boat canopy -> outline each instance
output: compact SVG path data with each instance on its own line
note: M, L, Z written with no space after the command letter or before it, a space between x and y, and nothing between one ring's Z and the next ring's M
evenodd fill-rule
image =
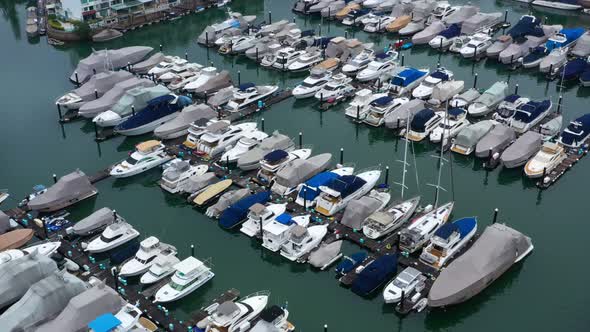
M524 15L507 33L509 35L514 39L521 38L527 35L530 35L540 37L544 35L544 33L540 26L540 20L533 16L528 15Z
M180 178L180 175L189 170L190 169L190 165L189 161L177 159L173 162L170 165L163 173L163 178L169 181L174 181Z
M433 118L435 114L433 110L429 108L425 108L417 113L412 120L410 124L411 130L419 132L423 132L428 121Z
M466 235L473 230L478 220L474 217L469 217L467 218L463 218L450 223L445 223L436 231L434 235L440 238L444 239L448 239L454 232L459 232L461 239Z
M426 74L426 72L413 68L407 68L402 71L395 76L392 80L392 84L396 86L406 87L407 86Z
M517 101L522 96L515 94L511 94L504 98L504 101L508 103L513 103Z
M270 198L270 191L264 191L259 193L245 197L230 206L225 210L221 214L219 223L222 227L227 228L231 228L238 224L241 221L247 217L248 210L251 206L257 203L266 203Z
M81 235L85 235L91 232L109 224L114 223L115 219L114 211L107 207L103 207L73 225L73 230L75 234Z
M439 36L441 36L448 39L456 37L460 35L461 31L461 27L460 25L455 23L456 24L452 24L447 28L441 32L440 32Z
M364 220L377 210L383 203L379 200L369 196L364 196L360 198L349 202L346 207L341 220L341 224L353 229L361 229L363 224Z
M275 221L287 226L292 225L294 222L291 215L287 213L283 213L281 214L275 218Z
M287 152L283 150L274 150L264 156L264 160L270 163L275 163L281 160L282 160L288 156L288 152Z
M526 123L530 123L534 120L538 118L541 114L545 112L550 108L551 104L551 100L544 100L540 102L530 101L524 105L520 106L516 111L514 116L514 120L520 121Z
M249 83L244 83L240 85L239 86L239 91L243 92L250 88L256 87L255 86L255 84L251 82L247 82Z
M353 292L362 296L368 295L370 293L379 286L391 278L397 270L397 256L391 255L384 255L377 258L360 272L357 277L353 282L352 287Z
M327 167L331 159L331 154L326 153L324 154L320 154L306 160L300 159L296 159L292 161L286 166L284 168L277 172L275 182L286 187L292 188L305 181Z
M367 258L367 253L363 251L352 254L352 255L348 256L345 256L341 263L338 264L335 269L337 273L344 274L348 273Z
M584 59L580 58L576 58L567 62L560 72L559 76L563 77L566 80L574 79L578 76L588 68L588 62Z
M433 78L438 79L443 81L447 81L449 78L448 72L442 70L438 70L429 75Z
M329 183L327 187L339 193L341 198L345 198L359 189L367 182L361 178L354 175L345 175L333 180Z
M321 268L327 264L328 264L337 257L340 253L343 242L342 240L338 240L331 243L320 246L317 250L313 251L310 255L308 261L311 265L317 268Z
M475 146L480 139L491 130L495 126L491 120L485 120L480 122L470 125L460 131L455 140L455 144L466 147L470 147Z
M387 105L393 101L393 97L388 96L385 96L378 98L371 102L371 105L376 106L383 106Z
M568 145L572 145L576 143L582 143L581 141L589 134L590 130L590 113L577 118L568 125L561 135L561 142Z
M578 28L564 28L559 31L558 35L562 36L565 41L559 41L554 38L550 38L546 43L546 47L548 51L550 51L555 48L566 46L577 40L579 38L585 33L585 29L580 27Z
M307 181L305 183L299 192L298 196L304 199L311 201L315 199L320 193L319 191L319 187L325 185L334 179L338 178L340 176L333 172L327 171L328 172L323 172L316 175Z
M380 52L382 53L377 53L375 56L376 59L386 59L390 57L390 54L385 52Z
M87 176L79 169L60 178L55 184L48 188L46 192L33 198L28 204L28 207L33 210L37 210L47 208L54 204L61 203L61 200L67 197L74 197L79 198L80 195L84 195L90 192L96 191L96 189L90 182Z

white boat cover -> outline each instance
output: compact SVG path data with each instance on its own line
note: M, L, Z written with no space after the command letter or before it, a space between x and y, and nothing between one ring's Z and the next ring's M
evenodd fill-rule
M53 260L46 256L34 252L23 257L0 265L0 309L17 301L23 296L30 286L38 281L47 277L57 270L57 265Z
M491 130L477 143L475 153L477 157L488 157L491 150L492 155L496 153L496 152L500 152L516 139L516 134L514 129L502 124L498 124Z
M2 211L0 211L0 235L6 233L11 228L10 223L10 217L7 215Z
M78 235L87 235L112 223L115 221L114 211L107 207L103 207L85 218L74 224L73 229L74 233Z
M397 108L396 110L386 115L385 120L385 127L392 129L400 129L406 127L406 121L411 121L416 113L417 113L424 108L425 102L419 99L413 99Z
M83 331L89 323L101 315L109 312L115 314L126 302L111 288L100 282L100 283L85 291L73 297L62 312L53 320L40 326L35 332L74 332Z
M468 35L472 35L475 33L491 27L500 23L503 18L503 14L499 12L495 12L493 13L478 13L474 15L469 17L462 23L461 28L461 34Z
M282 169L277 173L275 182L283 186L289 188L294 188L299 184L306 181L315 175L327 168L330 163L332 156L330 153L323 153L304 160L300 159L296 159L290 162Z
M173 161L172 161L169 166L163 173L162 177L167 180L170 181L174 181L178 179L182 173L187 172L190 168L190 162L186 160L177 159Z
M251 166L252 164L256 164L263 159L266 154L272 151L279 149L283 150L287 150L291 149L294 145L292 139L285 135L278 132L279 131L274 131L271 136L263 140L258 146L251 150L243 154L238 160L238 167L242 168L245 165Z
M48 208L52 206L63 204L75 198L83 198L87 196L91 193L98 191L90 182L87 176L79 169L60 178L55 184L48 188L46 192L29 200L28 207L33 210L39 210Z
M480 237L472 247L452 262L443 270L435 281L429 293L428 300L428 305L434 307L440 307L464 302L480 292L512 266L517 258L532 248L531 239L519 232L505 225L496 223L486 228Z
M56 271L47 277L31 285L28 290L19 301L14 304L3 313L0 317L0 326L2 326L2 330L7 332L30 331L35 327L56 317L66 306L73 297L85 291L86 287L85 283L80 279L64 271Z
M461 146L466 147L472 147L476 145L478 141L490 131L494 126L494 122L490 120L486 120L470 125L461 130L455 139L454 143Z
M540 150L543 141L542 139L542 135L538 133L530 131L528 131L521 136L510 146L502 153L501 158L502 163L506 165L521 165L529 159Z
M217 91L221 89L232 85L232 80L230 74L227 70L223 70L217 75L208 80L207 82L194 90L193 93L198 94L205 94L205 93L209 94Z
M460 8L455 12L444 18L443 17L443 22L448 25L455 24L461 24L468 19L476 15L479 11L479 7L474 6L470 5L465 5Z
M571 51L572 55L580 57L585 57L589 55L590 55L590 31L587 31L580 37L574 46Z
M250 190L246 188L241 189L229 191L223 194L216 203L207 209L207 215L214 217L218 216L226 209L230 206L246 196L250 195Z
M541 134L545 136L552 137L556 135L560 132L563 125L563 117L564 116L560 115L542 125L541 126Z
M189 193L193 193L202 189L210 185L219 181L217 177L214 172L208 172L201 175L189 177L187 188L184 190Z
M165 138L174 133L182 131L188 132L190 124L201 119L212 119L216 117L217 113L212 108L205 104L193 104L184 108L176 118L161 125L154 130L155 136Z
M132 66L131 71L138 74L143 74L147 73L150 69L154 67L158 64L164 60L165 56L162 52L157 52L145 60L137 63L136 64Z
M321 268L328 264L340 254L343 241L339 240L328 244L323 244L316 250L311 253L309 257L308 262L313 266L317 268Z
M447 81L435 86L433 89L431 96L431 99L436 100L442 103L450 99L459 93L464 89L464 81L457 81L453 80L451 81Z
M372 197L368 196L364 196L360 198L349 202L346 207L341 220L341 224L357 230L362 228L364 220L377 210L383 203L383 202Z

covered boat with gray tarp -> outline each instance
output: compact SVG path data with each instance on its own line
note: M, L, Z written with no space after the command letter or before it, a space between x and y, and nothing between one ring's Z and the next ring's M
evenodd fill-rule
M477 143L475 153L476 157L483 158L490 157L497 153L501 153L504 149L514 141L516 137L515 131L511 128L502 124L498 124L490 131Z
M411 121L416 113L425 108L425 102L420 99L414 99L400 106L393 111L386 115L385 120L385 127L392 129L398 129L405 128L407 121Z
M362 228L364 220L375 212L383 206L383 202L374 198L370 196L364 196L360 198L349 202L346 207L341 220L341 224L351 228L358 230Z
M208 98L207 103L209 105L214 108L220 107L226 104L231 100L234 98L234 92L235 88L233 86L229 86L224 88L223 88L218 91L212 96Z
M166 56L161 52L157 52L145 60L144 60L133 65L131 69L131 72L138 74L147 74L147 73L150 69L154 67L164 60Z
M73 332L84 331L88 324L99 316L108 312L115 314L125 303L121 297L111 288L101 282L96 285L72 298L64 309L55 319L40 326L35 332Z
M2 211L0 211L0 235L5 233L11 229L12 227L10 219L11 218Z
M24 295L31 285L48 276L57 270L57 265L53 260L46 256L34 252L19 258L0 265L0 308L5 307L19 300Z
M98 190L91 184L89 179L81 170L77 170L62 177L44 193L35 197L28 202L27 206L32 210L43 212L49 212L61 209L76 203L97 194Z
M321 246L311 253L308 259L308 263L315 267L323 270L342 256L341 249L343 243L342 239L328 244L322 244Z
M103 72L109 69L115 69L122 68L130 64L134 64L144 59L153 49L152 47L142 46L132 46L111 50L103 50L93 51L91 55L81 60L70 77L70 80L74 82L85 83L95 72L98 73Z
M101 113L108 110L119 101L119 100L125 93L127 91L137 87L152 87L156 85L150 79L143 79L134 77L127 80L115 84L112 89L99 98L86 103L80 107L78 114L86 118L92 118Z
M294 191L299 184L306 181L327 168L331 161L332 155L329 153L324 153L305 159L296 159L290 162L277 172L274 182L271 189L275 193L282 195L286 195Z
M470 125L461 130L457 136L454 140L451 149L453 151L465 155L469 155L475 149L477 144L489 131L493 129L494 125L494 121L490 120L486 120Z
M500 159L505 168L514 168L522 166L540 150L543 143L543 136L540 134L532 131L528 131L517 139L517 140L502 153Z
M256 17L255 15L248 16L244 16L240 13L236 12L229 12L229 18L222 22L217 23L207 26L199 36L198 35L197 42L201 44L208 46L213 46L216 39L222 36L225 31L232 28L237 28L241 30L245 30L255 21Z
M89 235L103 229L105 227L117 221L125 221L120 215L116 214L116 212L107 207L103 207L81 220L74 224L72 228L74 234L82 236Z
M56 104L69 109L79 109L83 104L101 97L118 83L129 79L133 77L133 75L126 71L106 71L92 76L88 81L78 88L73 90L61 97L56 102Z
M215 118L217 114L212 108L205 104L195 104L185 107L176 118L161 125L154 130L154 135L162 139L170 139L179 137L187 134L190 124L194 122L203 119L209 120Z
M198 87L192 91L194 95L201 96L208 95L218 91L221 89L232 85L232 80L230 75L227 70L223 70L217 75L211 78L204 84Z
M432 307L443 307L464 302L476 295L497 279L514 264L518 262L533 250L533 245L530 238L519 232L505 225L497 223L487 227L472 247L452 262L443 270L435 281L428 295L428 305Z
M10 332L31 331L35 327L56 317L66 306L71 299L86 290L86 284L79 278L64 271L57 271L47 277L29 286L30 287L20 300L7 309L0 317L0 325L3 331Z
M590 31L587 31L578 39L576 43L573 47L571 51L571 54L578 57L585 57L589 55L590 55Z
M184 189L186 193L192 194L196 193L210 185L219 181L219 179L214 172L207 172L207 173L200 175L193 176L189 177L187 185ZM189 201L193 201L192 200L189 196Z
M495 26L501 23L503 19L503 13L497 12L492 13L478 13L469 17L462 23L461 28L461 34L466 35L472 35L478 32L482 32Z
M227 192L221 196L217 202L206 210L206 215L209 217L217 218L222 212L230 206L239 201L243 198L251 194L249 189L244 188L242 189L234 190Z
M458 10L444 18L441 20L448 26L454 24L462 24L467 20L476 16L479 12L479 7L471 5L466 5L459 8Z
M265 139L256 147L240 156L237 163L238 167L243 170L254 170L260 167L260 162L264 157L264 156L272 151L277 150L291 151L295 145L294 141L289 137L276 131L274 131L271 136Z

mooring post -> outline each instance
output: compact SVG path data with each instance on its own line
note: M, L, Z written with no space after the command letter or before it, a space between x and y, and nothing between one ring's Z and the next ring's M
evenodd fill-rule
M507 21L508 14L508 10L505 10L504 21L505 24Z
M127 62L127 67L126 65L127 71L131 71L131 63L129 62Z
M443 46L443 40L441 37L440 42L440 52L442 52Z
M188 60L188 52L185 52L185 60Z
M307 210L307 188L304 184L303 189L303 204L304 210Z
M318 36L321 36L321 24L319 24L318 27Z
M324 326L324 332L328 332L328 326L326 323Z
M561 95L560 94L558 101L557 114L561 114L562 100L563 96Z
M517 83L515 86L514 94L517 95L518 93L519 88L519 84Z
M331 8L332 7L328 6L328 19L331 18Z
M385 173L385 184L388 185L389 171L389 166L386 166Z
M97 123L93 121L94 132L95 134L95 139L98 139L98 130Z
M209 42L208 33L207 31L205 34L206 43L205 43L207 47L209 46Z
M262 132L265 132L265 119L263 118L261 118L261 128Z
M475 62L477 59L477 44L474 48L473 57Z
M131 105L132 115L135 116L135 114L136 114L134 105Z
M357 105L356 119L358 123L360 120L360 105Z
M348 31L345 30L344 35L345 33L345 39L348 39Z
M340 148L340 165L343 165L344 163L344 149L342 148Z
M263 218L261 217L259 217L259 227L260 237L262 241L263 239Z
M95 68L91 69L93 70L93 75L97 75L95 74L97 73Z
M207 105L208 99L208 94L206 90L204 93L205 104L206 103Z
M58 102L57 107L57 109L60 122L61 120L62 122L63 118L61 110L61 106Z
M94 89L94 93L95 99L98 99L99 98L97 89Z
M113 222L116 222L117 220L117 215L116 210L113 210Z
M256 61L258 64L259 60L259 50L257 46L256 48Z
M80 86L79 79L77 71L75 71L75 82L77 86Z
M52 175L54 183L58 182L57 181L57 175L55 174Z
M237 73L238 77L238 86L242 85L241 84L241 72L239 69Z
M164 50L163 49L163 45L161 43L159 46L160 51Z
M299 146L300 150L302 148L303 136L302 132L299 132Z
M295 15L294 17L293 15L292 22L295 23L296 17L295 19Z
M226 163L227 171L230 172L230 166L229 155L227 155L226 158Z
M551 75L553 71L553 64L550 64L549 71L549 75Z
M191 244L190 246L191 252L191 256L194 257L195 257L195 249L194 244Z
M50 238L48 237L48 233L47 229L46 220L45 218L41 218L42 222L43 229L45 238L46 239Z
M272 22L272 12L270 11L268 12L269 24L273 23Z
M403 54L402 53L401 62L401 66L404 66L405 55Z
M544 179L546 176L546 172L547 170L545 166L543 169L543 171L541 181L544 181Z
M477 87L478 73L475 73L474 76L473 88L475 89Z
M111 269L111 273L114 279L114 282L115 290L118 294L119 292L118 287L119 289L118 271L116 266L115 266Z
M400 304L400 309L402 309L403 311L405 296L405 291L403 290L401 291Z

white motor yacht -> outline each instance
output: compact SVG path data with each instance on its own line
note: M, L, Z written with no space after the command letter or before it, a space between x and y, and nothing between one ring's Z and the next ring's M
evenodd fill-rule
M61 241L57 241L53 242L46 242L28 247L23 249L11 249L1 252L0 253L0 265L7 263L11 261L25 256L34 252L38 255L46 256L50 256L57 251L61 245Z
M386 53L381 53L376 55L374 60L369 63L365 68L359 71L356 76L356 79L361 82L365 82L375 80L379 78L383 75L392 73L396 69L397 65L395 61L397 58L397 52L390 52Z
M107 251L134 239L140 235L138 231L134 229L131 225L126 222L118 221L118 222L111 224L105 228L101 235L92 240L87 246L85 250L91 253L98 253Z
M256 131L257 123L253 122L248 122L235 125L230 125L225 122L218 121L208 126L205 133L198 139L196 146L196 153L200 155L207 155L210 157L216 156L222 153L226 148L231 146L241 138L247 132Z
M280 88L275 85L270 85L258 86L253 83L244 83L237 88L234 92L233 98L225 105L225 109L231 112L237 112L242 110L247 107L254 105L260 100L264 100L276 92Z
M345 175L333 180L325 186L320 186L321 193L316 203L315 210L325 216L331 216L345 208L348 203L352 200L360 197L366 194L375 186L381 175L381 170L376 169L366 171L356 175Z
M119 276L125 277L136 276L142 274L148 270L154 262L155 259L159 257L175 256L177 252L176 248L170 245L160 242L158 238L151 236L140 242L140 248L134 257L124 263L119 270Z
M297 85L292 91L293 96L297 99L302 99L312 97L322 88L329 82L332 76L332 73L328 71L321 68L313 68L311 71L309 76L303 80L303 82Z
M193 176L199 176L204 174L209 170L209 166L206 164L194 165L190 165L189 161L187 161L180 159L176 159L171 161L167 168L163 171L161 180L159 182L161 188L173 194L184 191L189 182L189 178Z
M248 296L236 302L229 301L219 304L205 320L197 324L197 327L209 332L240 332L249 330L253 322L267 305L270 294L270 292L262 291Z
M176 272L175 272L170 281L156 292L154 303L163 303L175 301L186 296L200 287L213 278L214 274L209 266L204 262L194 257L190 256L173 266Z
M345 115L350 117L358 121L362 121L366 116L371 103L375 100L387 96L387 93L381 93L375 94L369 89L364 88L359 90L355 93L355 98L351 101L349 105L345 110Z
M263 236L262 234L263 241L262 246L271 251L276 252L280 250L282 245L288 242L292 231L296 226L307 227L310 221L310 215L299 216L293 217L287 213L283 213L264 225L263 228Z
M369 48L365 48L365 49L351 59L350 61L343 65L342 69L342 73L346 75L352 76L356 76L358 72L366 68L370 62L375 59L375 51Z
M143 285L153 284L169 276L175 272L175 265L179 263L180 261L176 256L170 255L168 256L159 256L154 259L152 264L148 270L148 271L143 274L140 279L140 283Z
M148 71L148 75L158 77L170 71L174 66L178 64L182 64L187 62L188 61L177 56L174 56L169 58L165 58L165 61L163 61L159 63Z
M406 296L411 296L411 294L421 283L423 289L427 278L418 270L412 267L407 267L393 280L383 289L383 296L384 302L388 304L399 302L402 298L402 293Z
M229 149L224 152L220 159L220 164L234 163L245 153L253 149L259 145L261 141L268 137L270 135L258 130L249 132L245 132L241 138L237 142L235 146Z
M260 235L261 230L265 225L273 220L277 217L285 212L286 208L286 204L269 204L267 207L262 204L258 203L250 207L247 219L242 225L240 231L250 237L252 237Z
M363 121L365 123L372 126L377 127L383 125L388 114L395 111L398 107L410 101L405 97L395 98L388 96L384 96L386 97L381 97L372 101L369 106L367 110L367 114Z
M278 53L284 47L279 43L271 43L273 44L268 45L268 49L266 54L262 57L260 61L260 65L264 67L272 67L276 61Z
M317 64L323 61L322 51L317 48L313 47L308 49L303 53L293 62L287 67L288 70L295 72L308 70Z
M318 246L327 233L327 225L315 225L307 228L302 226L295 226L290 235L289 241L281 247L281 255L291 261L295 261L310 252Z
M440 143L443 136L444 136L445 143L449 141L453 138L464 128L470 124L466 117L467 114L465 110L460 108L453 108L448 110L442 121L440 121L438 126L430 133L429 138L431 142L436 143Z
M453 257L461 249L473 238L477 230L477 219L474 217L467 217L451 222L445 224L436 230L428 245L424 248L420 256L420 261L437 269L443 268Z
M481 55L485 55L488 48L493 44L492 37L487 34L483 33L477 33L473 35L470 41L460 49L460 53L463 58L469 58L478 57Z
M184 86L184 90L188 92L192 92L196 90L204 85L210 80L219 74L216 67L206 67L201 70L199 77L195 80L189 83Z
M171 68L171 70L166 73L161 75L158 79L162 82L169 83L176 79L185 77L195 73L199 73L204 66L194 63L190 63L186 62L187 63L177 64Z
M306 52L302 50L297 50L291 47L284 47L276 53L276 59L272 65L273 68L284 71L289 70L289 66L295 62L299 57Z
M409 226L403 229L400 233L400 239L399 246L400 250L407 252L412 253L418 250L429 241L438 228L440 228L448 219L454 207L454 202L450 202L436 208L431 211L420 216L411 221Z
M297 197L295 203L301 206L308 207L313 207L320 193L319 186L326 184L335 178L346 175L352 175L354 172L354 167L343 166L332 170L323 172L316 175L304 183L298 185L296 189L297 193Z
M340 99L346 96L354 91L354 87L351 85L352 79L344 74L337 74L331 77L333 78L319 90L315 94L315 98L321 102Z
M452 80L454 76L452 71L440 67L435 71L433 72L424 79L412 92L412 97L425 100L431 96L433 91L435 87L447 81Z
M241 36L234 41L233 39L232 41L231 52L234 53L242 53L246 52L250 48L254 47L258 39L256 36L252 35L249 35L245 36Z
M549 142L545 142L541 148L541 150L530 160L526 163L524 171L528 178L539 178L549 173L563 161L567 156L563 147L557 143Z
M394 95L399 96L411 93L413 89L414 89L428 76L429 72L428 68L419 69L413 68L406 68L395 75L391 80L389 84L389 89Z
M116 178L122 178L132 176L143 172L158 166L172 159L172 157L165 152L165 146L160 141L154 140L151 140L138 144L135 151L126 159L114 166L110 172L110 175Z
M198 119L190 124L188 131L188 135L186 140L182 144L188 148L192 149L196 148L200 137L207 132L207 128L214 123L223 122L229 125L231 121L227 120L223 120L211 119L212 120L204 119Z
M446 113L442 112L435 112L428 108L427 108L420 111L415 115L410 124L410 128L409 132L405 134L406 138L412 141L417 142L421 141L429 136L432 131L439 127L439 124L443 119Z
M375 15L375 17L365 18L363 21L364 26L363 29L365 32L369 32L373 33L378 32L383 32L389 24L395 20L395 17L387 16Z
M309 158L313 150L308 148L302 148L304 149L299 149L288 152L283 150L275 150L268 153L264 157L260 162L260 169L256 176L260 179L270 185L274 180L277 172L284 168L290 161L297 159L305 159Z
M416 210L420 201L420 197L415 197L404 201L395 203L390 206L385 208L381 211L378 211L372 214L367 218L363 227L363 234L371 239L378 239L387 235L400 228L405 223L406 223Z

